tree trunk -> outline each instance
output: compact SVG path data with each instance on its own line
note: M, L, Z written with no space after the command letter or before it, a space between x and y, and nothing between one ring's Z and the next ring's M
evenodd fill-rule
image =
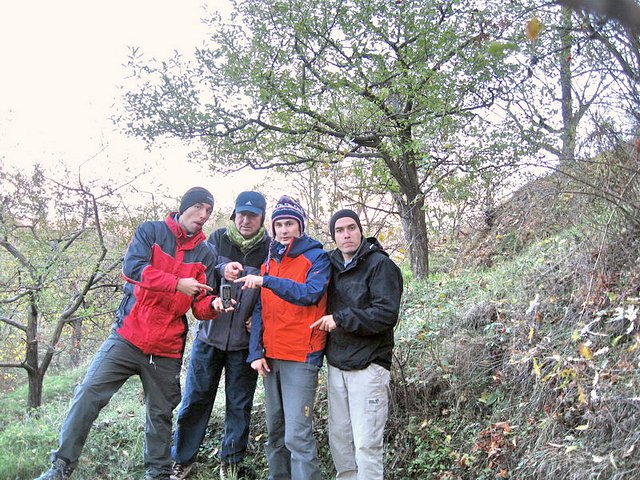
M33 293L31 293L27 315L28 319L26 335L26 343L25 362L28 375L28 398L27 409L38 408L42 402L42 389L44 373L39 369L39 357L37 336L38 316L37 304Z
M41 406L42 402L43 381L44 377L44 373L39 370L32 371L28 369L28 384L29 388L28 395L28 400L27 409L29 410Z
M403 195L394 195L399 209L405 240L407 244L410 258L411 269L416 279L418 280L427 278L429 273L429 246L424 207L424 197L420 191L410 196L408 201Z
M561 35L560 38L561 47L558 58L560 74L561 100L561 106L563 123L563 127L561 135L561 155L560 162L565 163L574 161L575 156L577 132L577 127L579 120L578 114L574 111L572 90L573 82L571 64L573 39L571 35L572 27L572 15L570 10L563 8L562 13Z

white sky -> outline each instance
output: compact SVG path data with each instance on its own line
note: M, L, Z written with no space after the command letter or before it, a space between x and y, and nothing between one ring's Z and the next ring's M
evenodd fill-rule
M200 20L204 12L201 0L13 0L0 3L0 161L19 168L29 168L38 162L53 169L60 161L77 171L80 167L83 179L100 178L100 171L108 171L112 176L121 169L124 179L131 175L123 170L127 165L137 172L150 165L154 170L137 184L174 198L193 185L203 185L213 192L218 206L232 205L236 194L255 185L258 175L245 173L231 178L213 178L186 160L187 149L176 142L175 146L145 151L142 140L128 138L117 131L109 119L113 113L112 106L119 94L117 87L123 80L130 45L139 47L146 57L167 58L176 50L189 55L206 38L206 29ZM228 11L228 0L208 0L208 10ZM107 149L99 154L106 143Z

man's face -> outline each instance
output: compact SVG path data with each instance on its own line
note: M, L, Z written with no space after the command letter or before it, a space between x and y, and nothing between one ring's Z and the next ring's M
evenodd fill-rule
M345 257L350 258L355 254L361 244L362 234L356 222L353 218L345 217L337 220L335 224L335 240L337 247Z
M242 212L236 212L234 221L236 227L244 239L248 239L253 237L257 233L261 226L262 222L262 216L248 211Z
M297 220L284 218L286 219L276 220L274 223L274 233L276 241L277 241L283 245L289 245L293 239L300 236L300 226Z
M193 234L202 230L203 226L208 220L212 212L213 208L211 205L204 203L196 203L184 211L180 216L178 222L188 233Z

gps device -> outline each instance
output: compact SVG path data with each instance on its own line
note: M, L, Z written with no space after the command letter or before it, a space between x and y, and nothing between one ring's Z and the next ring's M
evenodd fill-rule
M223 307L226 309L230 307L231 307L231 299L232 295L231 290L231 285L225 283L220 286L220 295Z

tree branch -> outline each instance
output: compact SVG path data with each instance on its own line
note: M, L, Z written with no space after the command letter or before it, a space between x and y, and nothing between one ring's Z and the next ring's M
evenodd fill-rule
M4 323L19 329L25 332L26 332L28 327L27 326L12 319L11 318L0 315L0 320Z
M585 11L609 19L617 21L628 29L637 34L640 30L640 6L633 0L557 0L557 3L577 11Z

